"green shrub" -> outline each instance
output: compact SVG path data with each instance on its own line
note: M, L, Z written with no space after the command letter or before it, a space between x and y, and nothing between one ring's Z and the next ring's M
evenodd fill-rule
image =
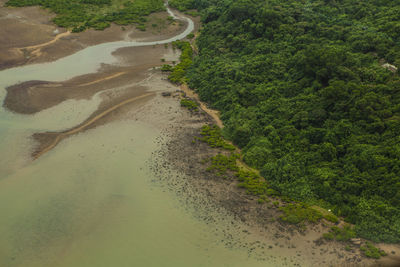
M195 101L188 99L183 98L182 100L181 98L180 105L183 107L187 108L191 111L197 111L198 109L198 105Z
M186 74L186 70L192 65L193 61L193 51L191 46L189 42L181 41L176 41L172 43L173 47L173 48L177 48L181 50L182 52L180 56L180 63L178 64L173 68L172 72L168 77L171 82L178 83L182 83Z
M280 193L277 191L271 188L268 188L266 191L266 195L271 196L280 196Z
M170 0L169 3L170 6L175 8L179 10L180 11L185 11L194 7L194 0Z
M365 256L371 258L378 259L382 256L386 256L387 255L384 251L379 249L373 245L369 242L365 242L367 243L365 245L360 247L361 251L363 252Z
M285 214L281 216L280 219L285 222L293 224L298 224L307 222L314 223L318 222L323 216L320 212L304 204L300 203L297 203L293 204L289 204L283 207L280 207L280 209Z
M335 223L339 222L339 221L338 217L333 214L326 214L322 217L328 221L333 222L331 223Z
M266 194L268 187L268 186L264 178L260 176L256 173L251 171L240 170L235 174L239 182L238 186L245 189L247 193L253 195L262 196Z
M329 233L324 233L323 236L326 239L331 240L344 241L348 241L352 238L356 237L356 234L354 230L351 226L347 225L345 225L345 226L341 228L336 226L331 227L331 229Z
M171 65L165 64L163 66L162 64L161 71L163 72L167 72L172 71L173 67Z
M187 11L184 13L190 16L195 17L200 16L200 13L197 11Z
M211 160L211 164L207 169L207 171L215 171L219 177L227 173L228 169L229 170L234 172L239 170L238 165L237 167L236 160L238 159L238 155L236 154L232 154L228 156L226 156L222 154L218 154L215 156L211 157L210 162Z
M146 31L146 28L144 24L139 24L141 25L136 25L136 28L142 31Z
M216 148L221 148L232 151L236 149L235 146L232 145L225 141L222 135L222 131L221 130L218 126L214 125L204 125L201 129L200 133L202 137L198 138L200 140L210 145L211 147Z

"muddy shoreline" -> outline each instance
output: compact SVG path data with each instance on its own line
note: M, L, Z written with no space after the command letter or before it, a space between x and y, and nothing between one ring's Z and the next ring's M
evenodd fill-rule
M194 208L193 216L211 225L218 221L214 213L227 214L233 218L229 223L232 227L223 230L224 239L220 241L232 249L245 248L250 256L271 265L298 266L392 266L387 258L380 261L371 260L361 256L357 251L347 251L344 244L337 242L327 242L321 239L321 234L329 230L329 225L311 225L304 231L278 221L280 213L277 207L266 204L257 204L257 198L248 195L238 187L235 179L224 179L206 171L206 167L202 161L221 152L203 143L194 141L194 137L199 135L201 125L214 123L213 118L203 111L192 113L179 107L179 93L176 86L166 87L166 75L151 69L165 63L160 60L167 57L166 64L176 60L178 55L169 47L159 45L152 47L136 47L120 49L113 54L120 59L120 65L116 66L105 65L99 72L80 76L63 82L30 81L7 88L7 95L3 104L8 110L23 114L33 114L55 106L69 99L90 99L99 94L102 100L98 109L83 122L70 129L58 132L37 133L32 136L36 143L32 156L36 158L49 151L65 138L73 134L79 133L122 118L133 117L131 113L141 109L143 120L148 116L150 122L164 128L164 133L158 138L162 148L153 154L153 158L149 163L156 176L165 178L161 181L156 181L165 185L176 194L184 205ZM34 35L27 35L17 40L8 40L0 44L0 69L35 63L51 61L73 53L89 45L129 38L148 40L160 40L174 35L186 26L177 24L159 31L143 33L129 27L124 29L115 25L103 32L88 31L77 35L66 35L55 42L43 47L16 51L14 48L33 46L51 41L55 37L53 33L54 25L47 23L51 15L30 23L25 22L44 11L33 7L20 10L13 9L2 21L11 27L29 32L32 27L39 30ZM251 242L242 244L239 233L250 238ZM163 91L171 92L172 97L161 97ZM153 14L154 18L164 18L165 14ZM4 8L0 8L0 18L4 12ZM120 105L130 99L134 100ZM1 5L6 1L0 1Z
M152 168L158 177L168 177L164 182L169 185L170 189L178 193L185 205L192 205L197 212L196 216L208 223L212 223L216 220L208 211L217 208L232 215L239 222L247 226L240 230L255 240L253 244L247 244L249 255L255 256L271 264L275 262L285 262L287 266L372 266L376 261L361 256L357 251L345 251L345 245L337 242L326 242L321 237L323 233L328 231L329 226L315 225L309 225L305 231L301 231L296 227L282 223L277 219L281 213L277 207L267 204L257 204L257 198L246 194L244 190L240 189L234 179L224 179L206 170L203 160L221 152L217 149L211 148L206 144L193 139L199 136L201 125L214 123L213 119L203 112L192 114L185 110L187 114L180 124L168 130L169 141L164 146L154 157L155 159ZM223 242L234 247L242 245L235 237L228 234ZM176 177L168 174L170 168L184 174L183 177ZM233 229L236 222L231 221Z

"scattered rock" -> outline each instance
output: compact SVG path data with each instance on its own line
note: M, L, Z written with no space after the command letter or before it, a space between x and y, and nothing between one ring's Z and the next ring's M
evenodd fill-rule
M171 96L171 92L162 92L161 96L162 95L164 97L166 97Z

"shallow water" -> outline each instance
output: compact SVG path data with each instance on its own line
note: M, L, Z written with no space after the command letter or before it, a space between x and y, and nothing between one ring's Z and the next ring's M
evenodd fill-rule
M220 240L224 238L217 229L227 229L227 219L211 226L195 218L191 212L184 208L173 193L153 183L157 178L149 169L148 163L152 152L159 148L156 140L161 130L143 122L130 120L118 121L87 131L63 140L55 149L32 163L29 157L32 142L29 137L36 131L55 131L69 128L85 120L99 106L100 98L96 96L89 100L68 100L59 105L32 115L14 114L0 107L0 266L41 266L120 266L266 266L270 264L248 256L248 250L227 248ZM165 41L143 43L133 42L114 42L90 47L70 56L51 63L32 65L0 71L0 102L4 99L6 86L29 80L43 80L60 81L84 74L94 72L99 68L101 63L116 64L116 60L111 54L115 49L128 46L152 45L156 43L166 43L182 38L193 30L193 22L189 20L188 28L180 35Z
M155 178L148 170L146 162L157 147L156 138L159 133L157 129L143 123L132 121L118 121L70 138L63 142L51 153L0 182L0 210L2 215L0 219L0 266L265 266L265 262L259 262L248 257L246 250L232 250L224 247L215 233L215 225L211 226L195 219L186 210L179 207L179 203L171 193L153 184L151 180Z

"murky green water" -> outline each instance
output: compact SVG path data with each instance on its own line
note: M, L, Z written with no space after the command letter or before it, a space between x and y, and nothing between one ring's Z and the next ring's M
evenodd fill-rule
M226 248L220 241L214 230L218 225L211 226L197 220L182 208L172 193L152 184L151 180L155 178L148 169L146 162L157 147L155 138L159 134L158 130L140 122L128 121L118 121L64 140L56 149L39 160L23 168L0 182L0 266L248 266L266 266L266 264L249 258L246 250L234 250Z

